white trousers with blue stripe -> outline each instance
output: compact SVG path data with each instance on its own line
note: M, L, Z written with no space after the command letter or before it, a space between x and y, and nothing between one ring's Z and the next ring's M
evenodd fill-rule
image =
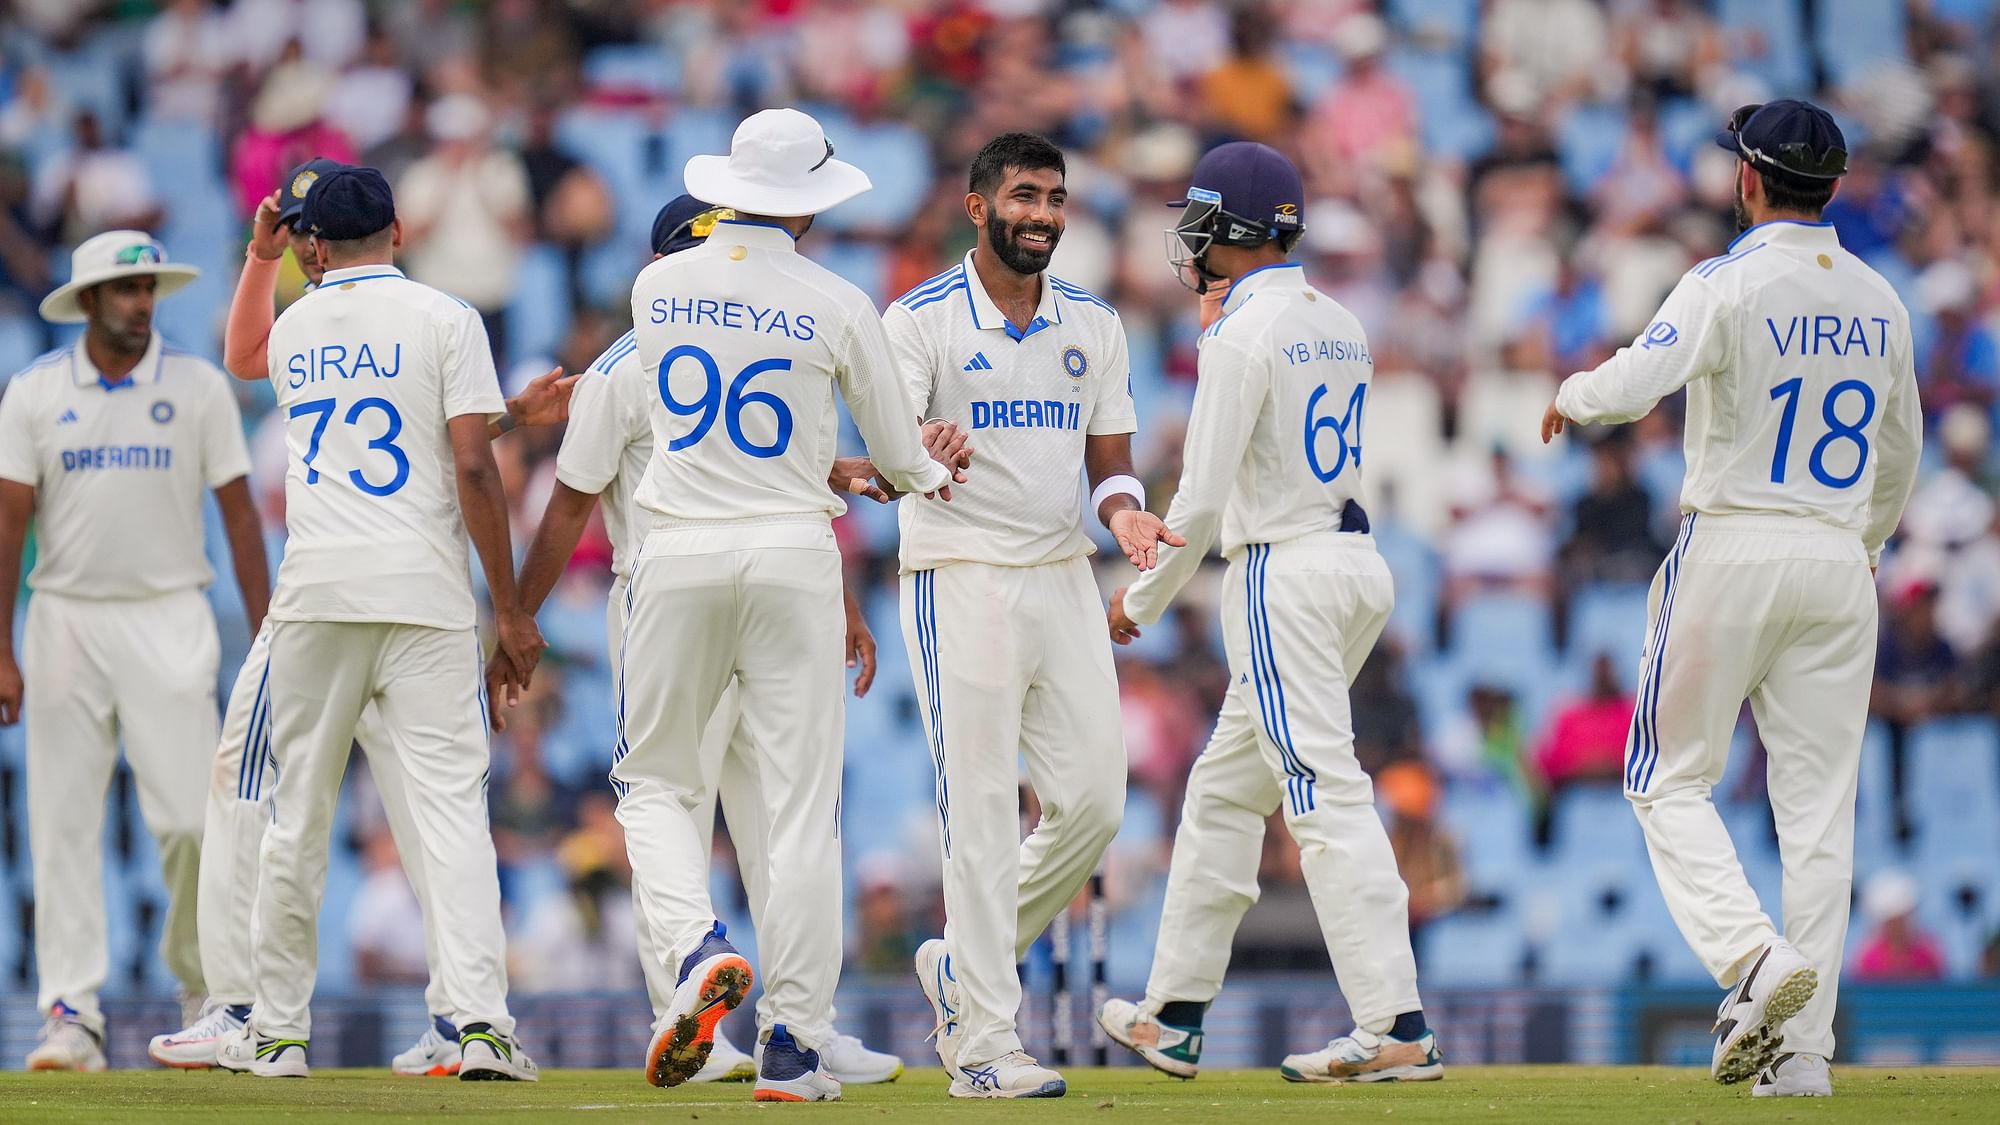
M34 881L38 1006L45 1012L59 1000L101 1029L98 995L108 971L102 828L108 791L122 742L146 825L156 840L169 901L160 942L166 965L192 995L203 993L196 913L204 764L216 738L215 682L220 658L214 615L201 591L192 589L147 599L104 601L37 592L28 603L23 652L27 765L27 805Z
M1355 758L1348 686L1374 647L1393 606L1393 582L1369 535L1327 533L1271 545L1252 545L1232 556L1223 585L1222 624L1232 681L1213 734L1191 770L1171 860L1167 892L1145 1003L1152 1012L1171 1001L1211 1001L1220 990L1236 930L1256 898L1266 819L1279 809L1300 850L1301 866L1340 987L1356 1026L1386 1032L1398 1014L1421 1009L1408 926L1407 895L1383 824L1373 806L1372 783Z
M1803 518L1690 515L1653 585L1651 620L1626 765L1626 792L1635 809L1665 901L1684 938L1721 985L1732 985L1754 955L1778 933L1750 885L1710 794L1722 777L1743 702L1749 700L1768 756L1767 786L1782 854L1784 936L1819 968L1820 985L1812 1001L1783 1028L1786 1051L1832 1056L1833 1021L1851 897L1856 785L1875 661L1878 608L1864 548L1856 534Z
M964 1012L954 1028L962 1065L981 1065L1022 1047L1015 1023L1022 997L1017 963L1048 925L1080 892L1101 860L1122 819L1127 768L1118 690L1102 599L1087 557L1031 567L958 563L902 577L901 617L921 713L932 751L943 860L944 935L964 997ZM1020 834L1020 763L1025 760L1042 816L1026 840Z
M268 621L252 642L227 701L209 785L203 835L198 902L201 962L210 1001L231 1005L249 1005L256 999L251 930L261 847L277 782L272 751L269 679L269 641L272 623ZM386 820L418 904L428 903L423 864L414 861L422 847L411 815L404 766L373 702L364 707L353 738L368 760L369 776L381 798ZM456 1020L444 996L437 971L436 930L429 907L424 908L426 959L431 971L425 997L431 1013Z
M271 744L277 783L260 852L253 938L256 993L252 1022L260 1036L309 1039L309 1007L317 966L318 924L333 817L360 716L373 703L392 752L401 759L416 846L402 853L405 866L419 866L429 894L421 902L440 939L432 947L444 1014L463 1025L482 1021L504 1036L512 1033L496 860L487 811L490 750L481 647L476 632L395 623L276 621L269 626L269 685Z
M843 912L838 814L844 738L845 630L839 555L830 526L823 516L657 528L649 534L631 579L619 682L619 742L611 774L633 870L635 894L656 965L671 980L715 922L708 863L716 780L709 731L732 680L737 684L741 726L759 772L767 850L757 969L764 989L759 1025L785 1024L799 1042L815 1049L831 1038L831 1008L842 957Z

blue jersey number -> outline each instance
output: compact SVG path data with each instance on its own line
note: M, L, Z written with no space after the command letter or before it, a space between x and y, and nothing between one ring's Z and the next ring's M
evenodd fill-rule
M349 426L357 425L365 413L378 412L383 416L382 433L369 441L366 448L387 453L394 467L390 480L380 485L369 481L359 469L349 470L348 477L355 486L372 495L387 496L399 491L408 481L411 465L407 455L395 442L402 429L402 420L393 403L378 397L368 397L353 402L342 421ZM288 412L288 418L295 419L310 415L315 419L303 463L306 468L306 484L311 485L319 483L321 474L315 465L324 435L338 408L337 399L325 398L295 404Z
M1814 480L1828 488L1841 489L1851 487L1862 477L1870 448L1864 431L1876 412L1876 398L1872 387L1860 380L1848 379L1835 384L1829 389L1822 403L1821 413L1828 430L1811 448L1807 467ZM1802 378L1793 378L1773 387L1769 395L1773 401L1785 400L1772 461L1770 480L1781 485L1786 481L1790 451L1803 384ZM1857 452L1851 473L1836 477L1826 467L1826 454L1836 440L1852 442ZM1860 416L1850 424L1839 417L1839 403L1850 392L1860 395Z
M770 358L751 363L733 377L725 394L719 364L709 352L695 345L680 345L667 352L660 362L657 379L660 398L665 408L674 415L697 418L690 431L668 442L667 451L676 451L696 445L710 432L719 414L723 418L726 431L736 448L751 457L766 458L781 456L787 450L793 429L793 416L787 404L772 392L747 390L749 382L761 373L790 370L793 362L787 358ZM701 394L690 402L675 398L668 378L675 363L691 359L701 370L704 377ZM776 437L768 444L758 444L746 436L741 425L744 407L755 404L770 410L776 422Z
M1315 416L1322 400L1329 392L1325 385L1318 386L1308 399L1305 415L1304 448L1310 469L1321 482L1330 483L1339 477L1351 458L1355 468L1360 469L1362 457L1361 428L1367 387L1366 383L1356 385L1348 401L1346 411L1337 418L1331 414ZM1326 468L1320 456L1321 430L1331 430L1339 443L1331 469Z

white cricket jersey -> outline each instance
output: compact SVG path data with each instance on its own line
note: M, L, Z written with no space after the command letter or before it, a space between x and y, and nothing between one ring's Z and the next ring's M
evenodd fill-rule
M455 629L476 624L467 539L458 502L456 469L446 424L454 416L494 414L505 409L483 324L473 308L436 289L409 280L391 265L367 265L328 271L320 285L291 306L274 324L268 344L270 378L286 420L288 541L269 615L276 620L393 622Z
M647 383L634 334L629 331L608 347L576 382L571 397L569 418L556 461L558 481L580 492L599 495L605 528L612 547L612 573L619 578L629 577L632 554L645 530L632 525L644 513L633 506L633 494L651 462L654 446L649 410L652 387Z
M1157 568L1142 575L1127 591L1124 609L1139 624L1156 622L1220 535L1222 554L1232 555L1248 544L1280 543L1314 533L1340 531L1346 503L1362 499L1362 426L1373 367L1366 336L1358 320L1339 303L1312 288L1299 265L1283 264L1254 269L1232 282L1220 317L1198 341L1198 384L1184 444L1182 476L1165 521L1188 545L1161 548Z
M1643 416L1662 398L1686 385L1684 511L1706 514L1781 514L1816 519L1861 534L1872 563L1897 525L1914 480L1923 435L1908 313L1888 282L1842 248L1830 224L1775 220L1753 227L1731 243L1726 254L1700 263L1684 276L1641 336L1593 371L1574 374L1561 386L1555 405L1565 417L1578 422L1627 422Z
M950 504L901 505L901 571L908 573L962 561L1011 566L1035 566L1087 555L1095 550L1083 529L1085 436L1135 432L1125 331L1115 310L1101 298L1046 273L1036 315L1025 328L1010 324L977 278L970 252L960 264L924 283L893 303L883 318L902 378L923 417L946 419L969 431L975 458L966 484L954 488Z
M239 411L226 375L206 360L167 345L156 332L127 381L107 384L80 342L44 355L10 380L0 401L0 477L35 489L40 553L27 583L34 590L81 598L131 599L208 586L214 577L204 554L202 493L247 475L251 469Z
M838 418L833 395L838 387L879 471L901 491L933 492L949 480L947 471L924 453L913 407L895 375L879 318L868 298L855 286L799 254L789 231L766 223L719 222L703 245L654 261L636 277L631 300L643 380L651 386L648 413L656 450L635 498L644 511L665 519L707 521L842 513L846 504L827 487L827 469L836 454Z

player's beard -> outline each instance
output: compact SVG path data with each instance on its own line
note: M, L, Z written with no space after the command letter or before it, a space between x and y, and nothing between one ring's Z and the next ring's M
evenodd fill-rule
M1038 274L1046 270L1062 234L1061 228L1055 225L1024 222L1011 227L996 214L990 214L985 224L989 244L1000 261L1010 269L1024 275ZM1047 233L1050 239L1048 251L1032 250L1018 241L1018 235L1024 232Z
M1743 185L1741 175L1735 182L1733 197L1733 216L1737 233L1748 230L1752 224L1747 208L1743 192Z

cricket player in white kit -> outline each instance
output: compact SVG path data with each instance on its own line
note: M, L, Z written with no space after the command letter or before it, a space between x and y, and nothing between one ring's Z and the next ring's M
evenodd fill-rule
M643 543L644 512L631 499L655 453L650 414L658 393L656 381L647 377L633 332L619 337L593 362L575 392L573 413L556 458L557 479L520 570L519 587L524 608L537 612L576 550L592 509L602 499L604 525L612 550L608 614L609 666L614 684L619 681L632 553ZM718 800L726 814L753 926L764 916L767 886L764 814L756 761L733 686L723 694L700 744L706 800L693 811L696 830L705 845L712 841ZM683 194L662 208L653 225L652 246L656 259L698 246L731 211ZM891 1081L903 1073L901 1058L868 1049L857 1037L836 1033L821 1053L828 1072L844 1085ZM665 1019L677 982L653 944L652 931L635 907L639 953L656 1024ZM863 696L874 678L876 646L852 595L845 597L848 634L842 645L850 667L859 667L855 692ZM718 1027L707 1063L689 1082L751 1080L757 1075L754 1057L734 1047ZM887 503L891 497L865 480L875 470L865 458L838 458L827 485Z
M478 314L454 298L407 280L388 262L401 236L388 186L375 170L346 168L323 175L307 198L303 216L324 274L320 285L280 317L270 333L268 369L288 425L287 548L272 605L268 682L272 756L278 779L271 824L264 836L255 913L256 1000L247 1026L222 1039L217 1065L262 1076L305 1076L319 906L332 816L358 719L372 701L403 763L438 945L442 995L459 1022L460 1079L535 1079L537 1069L515 1041L506 1002L505 954L494 853L486 817L487 711L465 541L469 533L478 549L495 606L499 643L520 682L531 675L542 641L515 594L503 496L489 446L488 417L504 406Z
M1408 929L1407 895L1367 777L1355 758L1348 687L1370 653L1393 607L1393 581L1368 532L1362 497L1363 422L1373 363L1364 331L1352 313L1314 288L1287 256L1304 231L1303 186L1292 162L1268 146L1240 141L1213 149L1196 165L1181 221L1168 235L1172 265L1199 286L1228 281L1221 315L1199 340L1199 382L1185 442L1182 476L1167 517L1188 545L1163 551L1157 568L1114 596L1108 619L1114 638L1125 644L1160 617L1218 539L1227 565L1221 615L1231 683L1213 733L1191 771L1173 851L1159 935L1144 1003L1109 1000L1097 1017L1108 1034L1166 1073L1192 1079L1198 1071L1204 1011L1221 987L1236 929L1257 896L1265 820L1279 809L1300 850L1301 866L1355 1030L1319 1050L1286 1057L1279 1071L1288 1081L1317 1082L1430 1080L1442 1077L1441 1055L1423 1017Z
M612 770L642 914L676 979L675 995L648 1051L647 1078L664 1087L688 1081L706 1062L716 1023L747 995L753 973L718 927L708 893L707 849L694 814L707 798L699 745L732 676L763 789L770 877L760 943L766 967L757 1100L830 1100L841 1096L819 1053L829 1042L831 1002L842 956L838 805L843 743L841 573L829 517L845 509L825 484L837 434L837 389L884 475L899 490L938 494L954 474L927 457L872 305L858 289L797 253L795 243L817 214L869 189L867 175L834 157L833 145L810 116L787 109L759 112L738 125L729 156L695 156L685 166L688 191L738 214L716 225L705 244L655 261L637 276L632 294L636 348L657 396L649 410L656 451L635 496L648 532L629 581L620 691L620 740Z
M255 997L251 930L259 857L276 781L272 769L267 624L258 632L231 688L211 772L203 837L198 911L202 968L209 999L199 1018L181 1029L151 1039L148 1055L163 1065L186 1069L213 1067L221 1037L243 1026ZM294 169L281 187L260 204L225 331L225 365L239 379L261 383L268 378L268 341L274 318L273 294L288 245L312 288L322 275L300 220L307 193L319 177L347 165L317 157ZM355 733L417 901L425 904L429 897L401 757L392 746L396 734L383 726L377 706L365 706ZM458 1074L458 1033L443 993L432 910L424 910L429 1020L417 1042L391 1059L391 1071L403 1075L444 1077ZM532 380L488 431L496 438L514 427L559 423L565 418L573 377L564 378L559 369Z
M214 579L203 550L202 492L216 493L250 626L260 627L269 595L262 535L246 479L250 467L238 409L227 380L211 363L167 345L153 328L154 302L189 283L199 271L168 261L162 245L141 231L111 231L88 240L74 251L71 280L41 302L41 315L55 323L88 322L82 340L41 357L11 380L0 403L0 723L11 725L27 713L27 789L34 882L38 1006L48 1017L39 1046L26 1058L29 1069L102 1070L104 1024L97 997L108 970L102 853L104 801L121 742L137 785L141 811L158 847L169 904L162 930L162 953L189 1003L198 1006L206 991L197 947L196 902L207 760L215 747L219 638L203 589ZM13 614L24 537L32 517L39 517L40 538L25 633L25 677L12 652Z
M902 622L936 774L947 932L919 948L916 972L936 1015L936 1045L957 1097L1060 1097L1067 1091L1063 1077L1025 1054L1014 1022L1022 999L1017 960L1087 882L1121 823L1127 766L1110 644L1097 624L1103 606L1088 558L1093 549L1081 526L1085 473L1094 487L1089 504L1138 567L1150 566L1167 526L1144 509L1141 485L1131 474L1130 435L1136 428L1122 322L1105 301L1044 272L1063 231L1066 192L1063 154L1043 138L1013 132L990 141L972 161L966 207L979 239L964 261L897 300L883 318L901 374L923 415L957 423L979 449L980 475L949 506L906 505L901 514ZM1018 762L1024 754L1043 817L1025 842L1019 835Z
M1786 100L1741 109L1717 141L1741 158L1736 186L1740 234L1723 254L1688 271L1641 336L1598 368L1566 379L1543 421L1544 441L1570 423L1613 423L1641 418L1669 393L1688 388L1681 534L1657 578L1624 779L1665 899L1684 937L1727 992L1719 1013L1712 1073L1725 1084L1756 1077L1755 1095L1829 1095L1836 992L1850 905L1856 783L1876 652L1877 604L1871 573L1912 489L1922 438L1908 314L1890 284L1843 248L1820 214L1846 170L1845 141L1830 115L1808 103ZM1783 862L1783 934L1762 910L1709 795L1722 775L1739 710L1747 697L1769 756L1768 785Z

